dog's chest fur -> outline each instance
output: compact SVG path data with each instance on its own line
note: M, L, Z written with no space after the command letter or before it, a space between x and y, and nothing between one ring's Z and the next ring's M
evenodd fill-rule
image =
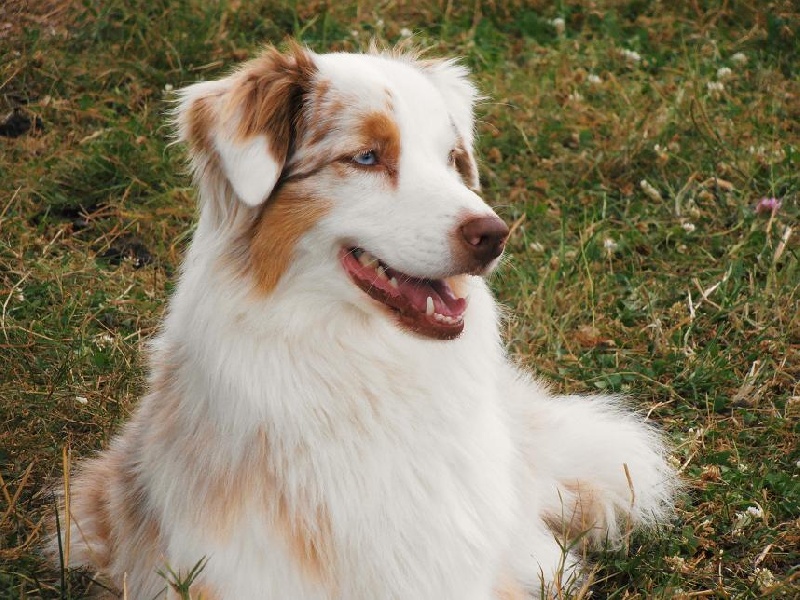
M489 596L514 507L510 479L512 455L508 428L498 401L497 383L502 356L492 313L492 302L482 282L476 281L470 313L491 326L475 328L444 349L438 342L415 339L372 321L360 325L340 306L329 320L322 308L297 307L320 317L308 320L287 346L267 332L261 337L245 326L245 336L231 335L236 326L221 327L211 356L192 348L192 338L200 328L207 347L216 327L201 316L215 305L214 297L179 312L186 324L172 321L169 333L155 345L179 358L180 380L194 383L179 396L192 398L192 404L180 403L170 411L175 431L149 431L146 477L170 531L165 537L174 541L167 554L182 564L193 564L203 556L197 548L214 548L215 557L206 567L217 580L235 581L233 597L274 597L296 588L296 597L313 597L315 585L321 598L427 598ZM224 522L186 536L199 510ZM197 438L196 423L204 423L203 445L177 447ZM220 506L219 485L228 488L223 496L230 505ZM164 455L185 457L184 461L163 462ZM198 510L198 498L206 494L210 503ZM195 491L180 499L178 489ZM485 349L480 353L469 351L478 344ZM454 594L454 586L463 588L463 594ZM237 401L219 403L220 396ZM168 421L152 415L148 421ZM190 289L191 273L183 284Z

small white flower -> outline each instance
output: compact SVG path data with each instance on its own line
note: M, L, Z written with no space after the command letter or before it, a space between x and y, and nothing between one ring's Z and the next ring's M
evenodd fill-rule
M376 27L379 28L383 28L385 24L384 20L382 19L378 19L376 22Z
M88 399L86 397L82 396L76 396L75 399L77 402L84 405L88 403Z
M402 27L399 33L402 38L408 38L412 36L412 32L409 28L405 27Z
M710 94L715 96L721 94L724 90L724 83L717 81L708 81L707 84L707 89Z
M551 20L550 23L555 30L557 34L561 35L565 30L565 21L562 17L558 17Z
M578 92L574 92L568 95L568 101L572 102L579 103L584 99L582 95Z
M356 38L358 38L360 32L357 30L354 29L350 31L350 33L351 37Z
M169 92L173 90L173 85L169 83L166 83L164 86L164 91Z
M545 252L545 246L538 242L532 242L529 246L530 250L538 254L541 254ZM798 466L800 466L800 462L799 460Z
M722 67L717 70L717 79L721 80L729 78L732 74L732 70L728 67Z
M799 469L800 469L800 460L797 461L795 466Z
M661 193L645 179L640 181L640 187L645 194L653 201L661 201L662 199Z
M738 52L731 56L731 62L739 66L744 66L748 62L748 58L743 52Z
M637 52L626 49L619 50L619 54L629 63L639 63L642 59L641 55Z
M736 512L732 529L732 533L736 535L741 535L743 529L752 523L753 519L749 513L745 512Z
M763 515L763 511L760 506L749 506L746 510L746 512L750 515L755 518L761 518Z
M598 75L594 74L589 74L587 77L587 82L592 85L595 86L602 84L602 80Z
M604 247L607 253L610 254L614 253L618 248L619 246L617 242L611 238L605 238L603 244Z
M14 296L16 301L17 300L19 302L23 302L25 301L25 297L24 293L20 291L21 292L17 292Z
M776 582L774 575L768 568L756 568L751 576L751 580L762 590L773 586Z
M687 233L691 233L695 231L696 227L693 223L687 221L687 222L682 223L682 227Z

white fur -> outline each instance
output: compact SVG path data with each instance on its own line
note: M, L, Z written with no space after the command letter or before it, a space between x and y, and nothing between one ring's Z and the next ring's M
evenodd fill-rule
M457 273L448 238L464 217L494 214L447 164L447 155L458 134L471 143L474 90L461 68L447 62L419 69L412 59L381 56L315 55L319 75L349 100L355 119L362 104L380 108L389 89L403 145L396 187L375 175L356 171L344 178L325 168L303 184L333 207L296 243L291 264L271 294L258 296L246 274L219 265L235 231L212 216L212 206L241 200L247 209L262 202L278 179L270 163L258 167L270 141L232 142L227 130L213 132L230 189L203 179L207 158L194 156L204 209L161 335L153 343L154 369L180 352L173 374L181 399L170 414L186 433L182 440L157 435L158 394L147 396L116 444L130 454L146 497L144 510L160 524L163 562L184 573L205 556L208 562L198 579L222 599L365 600L497 600L507 580L535 598L541 588L580 572L578 552L564 553L542 517L573 511L575 483L591 489L597 502L587 534L592 540L618 542L631 527L655 523L668 515L675 483L659 435L611 397L555 397L509 362L500 339L498 310L482 277L466 277L470 301L463 335L451 341L429 340L405 330L349 280L337 258L343 244L362 245L397 270L420 277L439 278ZM192 493L194 483L210 472L233 473L263 435L269 443L268 473L251 472L241 494L279 490L299 513L313 506L327 514L334 589L303 572L258 496L240 498L246 508L236 513L223 535L206 523L222 516L204 513L205 497ZM118 585L125 572L130 598L152 598L165 584L154 572L162 564L137 564L133 556L122 556L106 572ZM223 96L235 82L236 73L221 82L198 84L185 91L179 120L197 97ZM299 144L289 162L301 167L315 149ZM81 534L73 529L73 557L87 558Z
M222 160L224 170L238 197L246 204L250 206L257 206L265 201L279 178L283 164L276 161L270 149L268 139L264 136L256 136L246 143L236 142L220 135L215 141L217 150Z

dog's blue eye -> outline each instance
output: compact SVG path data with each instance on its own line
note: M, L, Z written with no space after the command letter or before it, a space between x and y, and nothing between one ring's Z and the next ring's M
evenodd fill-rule
M353 159L354 162L360 165L369 166L376 165L378 162L378 158L377 154L373 149L368 151L362 152L356 155Z

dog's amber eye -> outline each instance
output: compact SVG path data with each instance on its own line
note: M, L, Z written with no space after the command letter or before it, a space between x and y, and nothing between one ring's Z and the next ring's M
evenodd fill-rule
M358 154L353 157L353 162L360 165L367 166L372 166L378 164L378 157L377 152L373 150L368 150L370 151L365 151Z

